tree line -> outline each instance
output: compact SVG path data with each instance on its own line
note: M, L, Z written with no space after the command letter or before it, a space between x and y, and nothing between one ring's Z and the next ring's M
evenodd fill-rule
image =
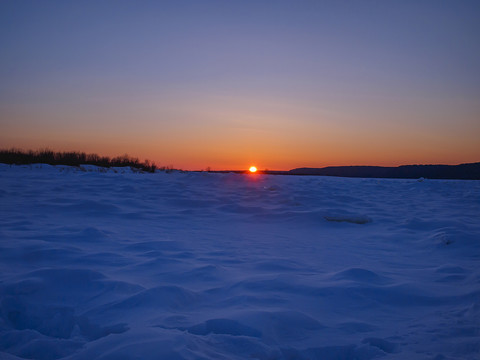
M79 166L84 164L89 165L94 165L102 167L132 167L147 172L153 173L158 169L163 170L166 168L158 168L156 164L147 160L142 162L137 158L128 156L127 154L111 158L106 156L100 156L96 154L89 154L82 152L70 151L72 152L56 152L49 149L43 149L34 151L32 150L25 151L15 148L0 150L0 163L21 165L28 164L43 163L53 165L60 165Z

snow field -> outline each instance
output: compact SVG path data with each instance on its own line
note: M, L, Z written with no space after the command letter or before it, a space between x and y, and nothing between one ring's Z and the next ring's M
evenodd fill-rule
M119 169L104 171L89 167L81 171L70 167L0 165L0 359L253 359L479 359L480 348L480 181L469 181L362 179L196 173L142 174Z

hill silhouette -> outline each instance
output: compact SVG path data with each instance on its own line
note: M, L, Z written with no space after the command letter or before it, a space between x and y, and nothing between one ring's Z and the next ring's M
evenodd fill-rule
M411 178L447 179L480 180L480 162L468 163L456 165L406 165L395 167L367 166L338 166L319 168L298 168L288 171L287 174L294 175L315 175L330 176L351 177L374 178Z

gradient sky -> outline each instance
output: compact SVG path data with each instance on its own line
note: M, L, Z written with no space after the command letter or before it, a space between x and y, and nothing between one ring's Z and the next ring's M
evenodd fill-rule
M125 153L182 169L244 169L254 164L261 169L289 169L302 166L319 167L333 165L390 165L436 163L451 164L480 161L480 1L443 0L311 1L192 1L83 1L43 1L1 0L0 8L0 147L86 151L112 156Z

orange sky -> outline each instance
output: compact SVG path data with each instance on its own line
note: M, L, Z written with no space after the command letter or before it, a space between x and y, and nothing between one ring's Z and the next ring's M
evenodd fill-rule
M286 170L298 167L318 167L340 165L454 164L480 161L480 55L478 2L471 1L446 3L440 6L434 1L382 4L327 2L279 2L275 4L255 1L230 2L206 1L201 3L187 0L184 5L149 2L140 7L132 3L121 7L108 2L34 2L26 4L0 2L0 38L3 50L0 59L0 146L28 149L50 148L57 151L81 151L111 156L125 154L188 170L213 169L245 169L254 164L260 169Z
M90 117L90 122L82 121L84 114L44 114L30 115L31 123L27 127L21 120L9 122L0 136L3 147L18 147L26 149L36 149L46 147L60 151L70 150L90 152L111 156L127 153L132 156L155 161L159 166L168 165L189 170L199 170L207 168L236 170L255 165L260 169L286 170L298 167L320 167L334 165L372 165L393 166L405 164L433 163L452 164L479 161L480 148L477 135L480 131L479 125L472 121L470 129L457 128L455 121L439 124L434 130L418 121L413 126L400 120L386 123L378 119L358 117L355 121L332 116L324 115L322 121L304 120L282 111L262 111L252 108L248 113L232 116L230 120L215 120L214 112L224 113L215 108L207 113L212 121L203 120L200 109L195 108L201 119L181 118L166 126L164 122L135 123L130 121L127 114L124 122L116 116L113 122L106 121L103 114ZM64 124L59 120L68 115L74 119L73 123ZM232 109L232 114L238 114L237 109ZM45 117L39 122L39 115ZM23 121L29 117L24 114ZM39 127L37 121L44 125Z

